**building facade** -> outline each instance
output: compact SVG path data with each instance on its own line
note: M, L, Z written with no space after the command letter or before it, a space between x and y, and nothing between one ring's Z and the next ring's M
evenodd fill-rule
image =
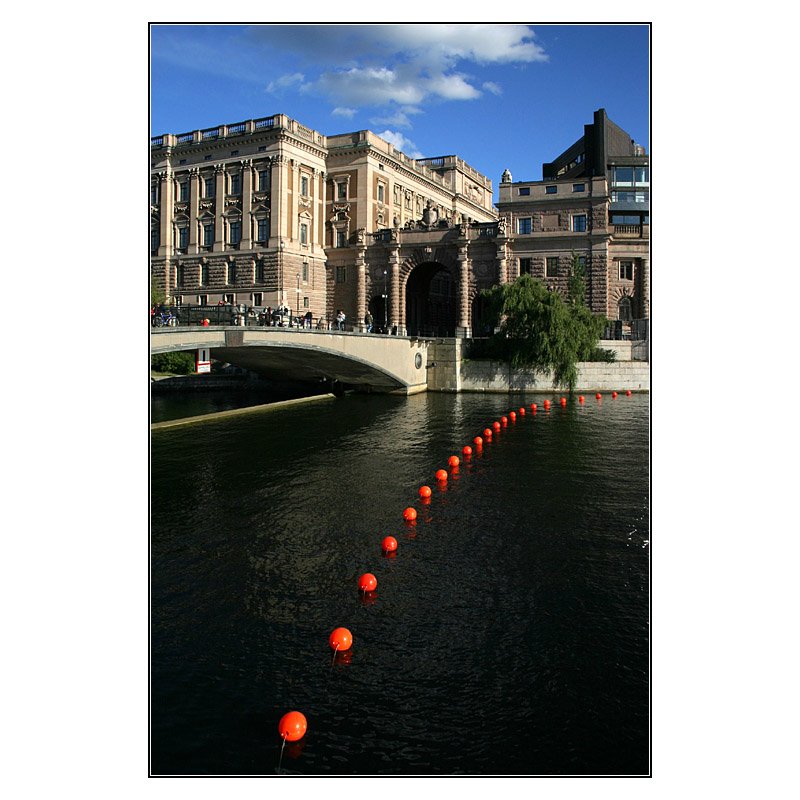
M647 282L650 204L637 201L649 188L646 156L608 119L601 108L581 139L543 169L544 181L514 183L507 170L502 177L498 207L492 205L492 182L455 155L413 160L368 130L328 137L280 115L176 135L168 134L151 138L151 273L154 284L176 305L231 303L259 307L284 305L329 323L340 308L360 328L369 311L377 328L418 335L480 335L483 331L481 291L529 271L556 290L565 290L573 253L586 261L590 308L613 318L648 317Z

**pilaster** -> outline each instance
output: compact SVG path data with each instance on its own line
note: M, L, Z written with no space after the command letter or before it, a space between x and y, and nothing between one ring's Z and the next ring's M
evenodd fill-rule
M252 247L252 225L251 218L253 186L253 173L252 160L244 158L241 162L242 182L242 207L241 211L242 229L242 235L240 247L241 250L250 250Z
M215 219L213 252L222 252L225 248L225 231L224 222L225 200L225 170L223 165L217 165L215 168L215 196L214 201Z
M189 230L189 237L188 254L195 255L199 253L198 239L199 235L198 217L199 215L199 196L200 192L199 187L199 171L196 167L192 167L190 173Z

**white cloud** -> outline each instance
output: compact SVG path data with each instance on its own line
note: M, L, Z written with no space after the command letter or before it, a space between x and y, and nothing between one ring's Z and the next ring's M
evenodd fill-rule
M341 116L347 118L351 118L357 113L356 109L345 107L337 107L332 110L331 114L335 116Z
M288 88L295 84L302 83L306 77L301 73L297 72L297 73L286 74L275 80L269 83L265 90L269 93L275 93Z
M417 148L413 141L409 140L402 133L386 129L388 130L376 134L391 144L397 149L401 151L411 158L418 159L425 157Z
M502 87L498 84L491 81L487 81L482 84L482 88L487 91L498 96L502 94Z
M480 91L468 83L463 75L456 73L448 75L440 74L429 79L424 83L430 94L446 100L468 100L475 99L481 95Z

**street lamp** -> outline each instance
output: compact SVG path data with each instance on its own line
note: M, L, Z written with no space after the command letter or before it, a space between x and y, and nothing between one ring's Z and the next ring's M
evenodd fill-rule
M296 311L298 319L298 326L300 326L299 320L300 314L300 304L299 306L300 300L300 275L299 272L296 276L297 280L297 286L296 291L297 295L296 306Z
M384 302L384 332L388 332L388 297L387 274L387 270L383 270L384 282L384 292L383 296Z

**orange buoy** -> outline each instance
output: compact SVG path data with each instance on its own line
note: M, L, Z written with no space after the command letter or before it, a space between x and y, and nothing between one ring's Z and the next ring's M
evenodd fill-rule
M331 648L337 651L344 651L350 649L353 643L353 638L351 633L347 628L339 627L332 632L329 637L329 643Z
M520 407L518 411L519 416L524 416L526 412L524 407Z
M631 390L626 390L626 396L631 396L632 394Z
M600 400L602 396L601 393L597 392L595 396L597 400Z
M485 428L483 434L484 432L484 437L489 440L491 440L492 436L492 430L489 428Z
M536 412L538 407L536 403L532 403L530 407L531 411L535 413Z
M579 398L579 403L583 404L585 401L585 399L583 395L580 395Z
M443 469L439 469L435 474L437 481L447 481L448 477L448 473Z
M567 401L566 398L562 397L560 399L560 404L563 408L564 407L567 405Z
M432 493L431 487L425 485L419 488L419 496L422 498L430 498Z
M286 741L291 742L297 741L303 737L307 730L307 722L306 718L301 712L292 710L286 713L280 720L278 726L279 735Z
M500 431L501 427L500 423L499 421L495 421L492 426L492 428L496 431Z
M460 462L459 458L455 455L451 455L448 459L448 465L451 467L456 467L458 466Z
M358 582L359 590L363 592L370 592L375 591L377 584L377 579L373 573L365 573L359 577Z
M509 412L509 418L511 422L515 422L517 417L516 413L514 411L510 411L512 412Z
M545 409L545 410L549 410L551 404L549 400L544 400L543 405Z
M619 394L615 391L613 391L611 397L612 395L612 399L616 399L618 395Z
M473 451L471 446L467 445L465 445L462 449L462 454L465 456L471 456Z
M386 536L382 541L382 548L384 552L394 552L397 550L398 546L397 540L391 536Z
M501 418L500 422L501 422L503 426L507 425L508 421L508 417L504 415L505 416L501 416Z
M476 436L473 440L474 445L479 448L483 445L483 440L480 436Z
M412 521L416 520L417 516L417 511L412 507L407 507L403 512L403 516L404 520L408 521Z

